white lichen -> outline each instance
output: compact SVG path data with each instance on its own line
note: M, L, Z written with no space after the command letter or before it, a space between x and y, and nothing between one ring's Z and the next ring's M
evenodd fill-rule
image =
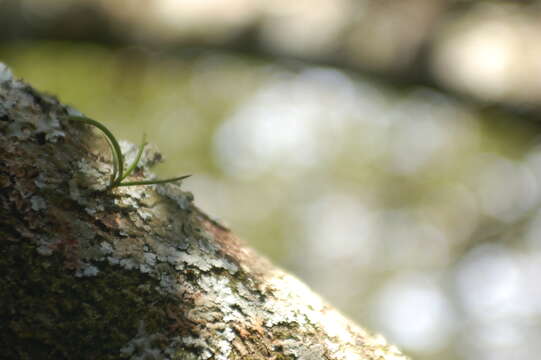
M163 184L155 185L155 189L159 194L168 198L174 201L178 206L182 210L186 210L190 207L193 200L193 194L189 192L185 192L181 190L180 185L176 183L175 184L169 183L167 184Z
M221 339L217 341L214 345L217 351L216 350L215 358L218 360L228 360L230 354L232 349L231 346L231 342L226 337L225 339ZM224 334L220 334L221 337Z
M140 264L139 267L139 271L142 273L150 273L152 270L153 269L149 266L145 264Z
M287 355L299 360L326 360L325 351L324 347L320 344L309 344L299 343L299 339L285 339L280 342L284 350L283 351L284 355ZM357 360L361 360L361 358L356 358Z
M118 258L113 256L109 256L108 258L107 256L107 261L112 265L119 265L121 260L121 259Z
M265 303L264 307L269 313L265 323L268 328L281 323L295 323L300 325L311 324L316 324L320 322L324 305L321 299L317 296L303 283L292 276L276 270L273 276L268 279L268 286L273 289L273 296Z
M73 116L77 116L84 117L84 114L82 113L76 109L70 106L65 106L66 112L67 110L68 115Z
M209 351L208 346L209 348L209 346L205 340L201 338L189 336L186 336L181 338L180 346L188 347L190 348L201 349L202 353L199 355L198 359L203 359L205 360L211 358L213 355L213 353Z
M53 254L53 252L52 248L48 245L44 244L39 244L36 249L39 254L45 256L49 256Z
M128 270L136 269L139 268L139 265L134 259L130 258L124 258L119 261L120 266Z
M37 132L41 132L45 133L45 140L54 143L56 143L59 138L63 138L65 136L65 132L60 129L60 121L55 113L50 113L49 116L41 117L37 127ZM44 97L43 101L48 101L47 97ZM47 102L54 104L53 100Z
M130 164L134 162L136 158L139 147L136 145L130 142L124 140L120 140L119 143L121 151L123 154L125 163Z
M96 213L104 211L105 207L100 203L93 203L92 206L88 206L84 208L85 212L90 215L95 215Z
M47 207L46 201L42 197L38 195L35 195L30 198L31 204L31 206L34 211L38 211L46 209Z
M158 260L165 261L172 265L178 270L184 269L187 266L195 267L201 271L207 272L213 269L225 269L231 274L235 274L238 270L237 266L224 258L208 256L202 253L199 248L194 249L189 253L185 251L178 250L178 248L183 246L178 245L176 248L171 246L159 246L154 250L158 255Z
M13 74L11 70L5 64L0 62L0 84L5 82L10 81L13 79Z
M115 205L116 205L122 208L137 208L138 206L138 204L136 200L131 197L127 196L128 197L125 196L118 198L117 197L114 201Z
M137 211L139 215L143 221L146 221L152 218L153 216L153 215L150 211L146 210L143 208L139 208Z
M35 180L34 179L34 184L40 189L44 189L50 187L50 185L47 180L48 180L46 176L42 173L41 172Z
M84 264L78 268L75 273L76 278L77 277L91 277L95 276L99 273L99 269L96 266L88 264Z
M111 166L102 164L98 167L91 163L85 159L80 159L77 163L77 167L78 169L76 174L77 184L85 188L90 189L96 191L102 191L106 189L109 184L109 177L105 175L111 171Z
M159 346L159 342L163 339L163 335L158 333L152 334L147 333L144 322L142 319L139 325L138 332L135 337L130 340L125 346L120 349L120 354L122 358L128 358L134 360L158 360L167 359L166 355L162 351Z
M75 178L71 178L68 183L70 198L78 202L81 198L81 192L78 185L77 181Z
M143 256L144 258L144 260L149 266L154 267L156 264L156 260L157 256L154 254L149 252L145 252Z
M53 250L58 242L58 240L54 239L52 239L44 235L40 235L42 236L38 236L37 247L36 249L39 254L45 256L49 256L53 254L54 250Z
M55 142L66 134L62 131L58 116L63 109L54 98L43 95L39 95L31 88L21 81L15 80L11 71L5 64L0 63L0 93L3 99L1 109L2 116L7 116L9 120L8 124L4 128L7 135L16 137L21 140L25 140L38 134L44 134L46 141ZM51 110L45 113L35 110L38 108L42 108L44 103L51 105L51 109L57 108L57 111Z
M104 241L100 243L100 245L101 249L104 254L109 254L113 253L113 248L111 244L105 241Z

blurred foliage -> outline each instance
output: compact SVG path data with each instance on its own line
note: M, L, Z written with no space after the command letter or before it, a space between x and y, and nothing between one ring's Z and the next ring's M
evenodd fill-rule
M531 325L541 317L541 293L532 291L540 274L541 228L538 211L541 194L541 150L538 143L541 127L536 119L515 116L488 102L472 101L467 92L461 99L446 94L434 79L428 80L427 43L440 37L426 35L472 8L490 19L502 17L498 1L423 1L401 2L361 1L354 4L356 19L348 1L340 1L340 10L332 14L352 31L345 45L334 39L337 24L322 29L312 24L327 24L327 15L317 11L313 18L283 2L288 11L273 13L269 4L251 7L253 14L228 13L207 34L199 23L183 37L171 39L180 23L170 20L166 40L145 33L151 26L142 9L122 8L119 3L58 1L49 14L42 12L44 3L33 1L6 1L12 11L0 13L7 30L0 35L0 61L6 62L17 76L106 125L120 137L138 143L143 132L159 147L167 161L155 170L161 178L187 173L195 175L182 185L194 192L197 205L231 225L235 232L282 265L294 271L318 291L362 323L385 333L418 359L507 359L518 352L517 358L528 358L538 350L527 337L541 333L541 327ZM297 60L301 58L362 68L413 80L405 83L382 82L351 71ZM245 49L252 42L264 42L268 52L264 58L233 49ZM507 4L503 13L522 20L524 6ZM99 30L83 10L74 11L71 7L99 11ZM327 33L326 47L318 48L319 38L306 29ZM201 24L212 23L221 13L201 5L210 15ZM420 14L419 27L407 33L412 23L408 13ZM37 41L39 37L69 39L74 41ZM198 48L185 46L199 39L206 45ZM441 71L455 79L446 61ZM313 27L293 26L305 21ZM227 32L216 31L223 22ZM507 17L502 26L510 30ZM14 21L19 15L27 23ZM95 29L98 37L86 30Z

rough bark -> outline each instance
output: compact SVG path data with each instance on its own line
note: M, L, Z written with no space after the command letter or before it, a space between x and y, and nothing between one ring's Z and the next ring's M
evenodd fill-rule
M59 103L56 99L39 93L23 82L13 79L10 70L0 63L0 338L1 359L355 359L406 360L394 346L354 324L324 302L297 279L275 267L244 244L226 228L210 218L192 204L192 195L171 184L106 189L112 167L107 142L89 126L66 119L77 111ZM137 171L133 178L150 177L148 166L159 159L157 152L145 151L145 166Z

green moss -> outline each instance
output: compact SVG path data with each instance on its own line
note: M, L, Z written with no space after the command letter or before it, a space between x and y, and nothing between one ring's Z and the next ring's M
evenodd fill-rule
M13 243L0 238L0 270L2 277L0 284L0 298L3 302L0 307L0 359L116 359L120 357L120 348L136 335L140 321L143 319L147 332L152 333L167 328L166 319L162 310L167 307L168 300L151 290L156 287L143 287L139 284L148 284L157 285L156 281L137 272L104 265L100 266L100 276L85 278L75 278L72 272L64 268L64 260L60 254L46 257L38 255L33 246L22 242Z

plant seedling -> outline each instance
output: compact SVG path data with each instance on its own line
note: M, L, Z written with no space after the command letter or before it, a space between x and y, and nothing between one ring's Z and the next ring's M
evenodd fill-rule
M160 184L173 182L182 180L191 176L192 175L187 175L166 179L145 180L139 181L124 181L136 169L142 155L144 148L147 144L144 136L133 163L124 171L125 164L124 163L125 158L121 151L120 145L115 137L110 130L101 123L93 119L82 116L69 116L69 120L78 121L94 126L103 132L111 149L113 160L113 171L108 188L111 189L115 187L127 186Z

